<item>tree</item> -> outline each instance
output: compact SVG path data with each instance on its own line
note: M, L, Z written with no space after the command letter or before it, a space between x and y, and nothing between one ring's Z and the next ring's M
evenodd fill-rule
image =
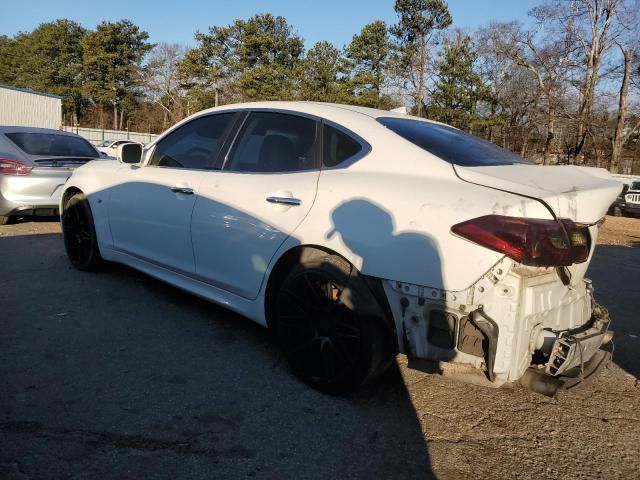
M222 96L225 101L246 100L278 100L292 97L295 74L295 68L301 60L304 47L302 39L294 33L284 17L263 14L254 16L246 20L238 20L226 27L210 27L208 34L198 32L195 37L199 45L187 53L184 60L180 65L180 72L185 85L189 87L190 93L204 99L213 92L215 98Z
M574 162L578 162L582 154L587 138L592 135L591 126L595 99L600 77L603 57L619 34L616 18L623 0L573 0L569 3L565 0L549 0L532 10L532 15L541 27L556 36L556 42L565 42L570 48L570 59L573 64L572 73L576 79L573 83L576 88L577 108L574 112L565 112L575 123L575 135L571 151L571 156Z
M20 64L19 59L24 57L20 54L21 46L17 40L8 37L4 35L0 35L0 84L19 86L18 73L19 66Z
M476 116L476 109L478 102L485 99L487 91L475 66L477 56L470 37L458 31L453 38L446 39L440 57L436 65L436 78L434 87L431 95L431 103L427 108L427 112L430 118L437 119L463 129L468 130L472 121Z
M169 44L164 42L155 46L150 53L144 69L143 87L146 97L160 107L163 111L163 128L167 127L169 123L174 123L186 116L186 102L183 90L179 84L178 73L178 64L184 57L186 48L179 44Z
M77 120L87 100L82 96L83 72L82 58L83 54L81 42L86 33L85 29L73 21L63 19L40 25L31 32L18 34L15 39L10 40L5 37L0 43L0 70L8 70L10 74L1 81L20 87L26 87L63 97L63 113Z
M555 137L555 129L558 116L566 113L563 107L570 70L569 57L573 47L570 41L560 39L555 35L540 38L539 29L523 30L520 24L516 22L508 23L492 23L486 28L480 31L479 43L482 47L483 52L488 55L498 55L511 62L503 65L507 69L504 73L511 78L515 75L521 75L516 69L525 69L532 74L537 85L533 102L544 117L547 129L543 149L543 163L546 163Z
M300 96L303 100L324 101L332 102L337 101L338 97L339 80L338 77L342 70L343 61L339 50L329 42L325 41L319 41L308 51L303 61L300 65L299 73L300 79Z
M396 39L397 47L396 65L400 76L405 79L403 83L408 84L417 115L422 115L429 54L429 48L435 34L451 25L452 19L445 0L396 0L394 8L399 17L399 22L390 30Z
M84 38L82 44L84 51L84 66L87 80L83 90L97 103L102 106L110 105L113 110L113 129L122 129L125 114L130 115L136 87L135 82L139 76L141 64L146 53L154 46L147 42L149 35L127 19L116 22L104 22L97 26L96 30L88 33Z
M635 7L626 8L630 5L624 4L621 10L624 14L621 21L622 29L620 36L615 42L621 54L622 71L618 99L618 108L612 141L612 148L609 169L613 173L620 173L620 162L624 145L640 128L640 120L636 121L632 126L626 127L626 119L628 108L628 101L629 91L633 78L634 65L636 65L636 72L640 77L640 65L638 57L640 53L640 35L637 30L637 25L640 20L640 13L637 2Z
M360 33L353 36L351 43L345 49L347 58L352 69L351 87L356 97L358 103L368 106L380 108L384 102L382 91L385 80L385 73L391 48L388 29L386 23L382 21L376 21L363 27Z
M486 97L480 105L481 117L474 122L476 124L475 133L483 134L492 142L501 143L504 147L519 151L522 156L526 155L530 138L538 132L538 126L543 123L539 117L541 96L535 75L528 69L520 67L511 56L505 53L517 49L517 39L508 33L512 31L513 25L492 23L476 32L475 42L478 58L478 70L484 84ZM501 45L497 45L498 40Z

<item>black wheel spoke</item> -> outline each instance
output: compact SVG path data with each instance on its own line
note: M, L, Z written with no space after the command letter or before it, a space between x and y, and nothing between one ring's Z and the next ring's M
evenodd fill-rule
M286 288L282 293L287 296L293 301L289 303L297 308L302 314L310 320L313 320L313 315L306 309L304 300L299 297L290 290Z
M289 353L293 355L306 351L310 350L313 346L314 341L312 337L308 337L293 344L289 347Z
M353 357L353 353L350 354L349 350L345 347L342 341L336 338L332 342L336 358L336 359L343 363L347 367L351 367L355 362Z
M322 306L327 300L318 292L318 286L313 283L310 278L310 274L304 274L303 277L308 289L311 294L312 303L318 307Z
M359 340L361 338L360 329L356 326L348 323L344 322L337 322L335 326L335 333L337 336L342 338Z
M305 321L305 317L297 315L283 315L279 317L279 327L284 328L292 329L299 332L314 332L313 328Z
M320 351L322 362L322 369L326 380L332 380L336 375L336 371L335 358L333 349L331 341L326 340L321 343Z

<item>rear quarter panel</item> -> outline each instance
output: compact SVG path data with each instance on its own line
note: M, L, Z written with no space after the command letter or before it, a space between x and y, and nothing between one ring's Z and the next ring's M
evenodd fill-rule
M549 212L539 201L463 182L456 177L450 165L443 169L429 169L430 163L394 162L403 173L391 173L368 167L366 158L347 169L324 170L320 176L318 192L313 208L295 234L297 242L326 246L342 255L366 275L436 288L456 291L465 289L477 280L502 258L500 254L453 235L450 231L451 226L466 220L491 213L523 217L552 218ZM373 166L379 158L370 162Z

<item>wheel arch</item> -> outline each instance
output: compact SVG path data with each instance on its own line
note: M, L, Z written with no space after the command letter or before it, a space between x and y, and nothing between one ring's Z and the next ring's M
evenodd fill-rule
M306 244L304 245L297 245L284 252L277 260L268 277L264 297L264 308L266 324L270 328L275 327L275 299L279 288L289 272L298 264L327 255L335 255L347 262L364 281L370 291L373 298L379 306L379 315L391 331L395 332L395 322L381 283L381 279L364 275L343 255L329 248L314 244Z
M60 216L62 216L64 209L71 198L75 195L79 193L85 193L81 189L75 186L70 186L63 192L60 203L59 212Z
M265 319L268 327L273 328L275 324L275 309L274 300L279 287L289 272L298 264L325 255L338 255L344 258L339 253L319 245L307 244L305 245L296 245L285 252L279 257L268 275L264 298L264 305Z

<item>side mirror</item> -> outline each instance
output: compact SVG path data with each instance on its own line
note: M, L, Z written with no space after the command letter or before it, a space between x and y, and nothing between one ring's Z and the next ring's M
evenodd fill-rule
M143 149L141 144L137 143L126 143L118 146L117 149L117 153L116 157L118 161L128 164L138 164L141 162Z

